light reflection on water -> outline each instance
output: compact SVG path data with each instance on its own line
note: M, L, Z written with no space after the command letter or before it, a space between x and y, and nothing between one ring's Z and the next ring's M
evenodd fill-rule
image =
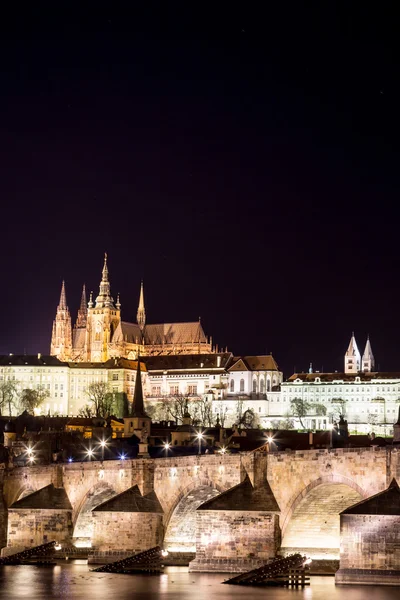
M97 600L115 599L122 600L147 600L160 598L170 600L180 599L203 600L228 600L232 598L269 598L273 600L364 600L394 600L399 598L399 588L378 586L335 586L333 577L311 577L311 586L301 589L247 587L222 585L222 581L228 578L229 574L199 574L189 573L185 567L168 567L162 575L122 575L91 572L85 561L72 561L51 567L11 566L0 568L0 597L8 600L28 598L31 600L61 598L67 598L73 600L88 600L93 597Z

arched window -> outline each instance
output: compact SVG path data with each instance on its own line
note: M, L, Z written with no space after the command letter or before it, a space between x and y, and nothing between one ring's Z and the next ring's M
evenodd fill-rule
M234 392L234 381L235 380L231 379L230 384L230 392Z
M260 383L260 393L263 394L264 394L264 390L265 386L263 378Z
M257 393L257 382L255 378L253 381L253 393Z
M241 379L240 382L240 392L244 392L245 390L245 384L244 379Z
M269 378L267 378L267 392L270 392L271 390L271 383Z

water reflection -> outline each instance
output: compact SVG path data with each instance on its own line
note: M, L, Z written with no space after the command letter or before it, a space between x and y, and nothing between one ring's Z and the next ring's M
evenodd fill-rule
M186 568L178 567L168 567L162 575L122 575L91 572L85 561L69 561L52 567L16 566L0 567L0 597L9 600L25 598L32 600L60 598L67 598L73 600L87 600L91 597L101 600L133 600L137 599L146 600L161 598L171 600L211 600L215 599L222 600L238 599L247 596L253 598L269 598L273 600L348 600L397 600L399 596L399 587L334 586L334 577L311 577L311 586L303 589L271 588L264 588L221 585L222 581L228 578L228 574L190 574Z

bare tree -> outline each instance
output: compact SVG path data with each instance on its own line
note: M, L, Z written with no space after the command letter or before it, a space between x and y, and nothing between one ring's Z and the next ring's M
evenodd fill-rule
M193 412L193 416L194 420L199 421L201 426L208 427L212 427L214 423L214 419L212 401L205 394L203 397L199 397L192 400L191 405Z
M23 390L20 397L20 401L22 408L30 413L34 413L34 410L40 406L44 401L44 400L50 396L50 392L46 389L44 385L38 385L36 389L27 388Z
M92 404L86 404L86 405L80 408L78 412L78 416L80 417L91 418L95 416L96 416Z
M193 399L190 399L183 395L175 395L173 396L164 396L161 401L162 404L165 411L165 414L178 423L182 423L185 413L190 412L189 406L193 403Z
M236 413L236 423L239 424L241 423L243 416L244 401L242 398L238 397L236 401L236 407L235 405Z
M303 429L305 429L305 427L302 419L307 416L311 408L311 403L306 400L302 398L296 397L290 400L292 414L298 418Z
M86 388L85 392L89 399L89 405L94 416L106 418L111 415L113 407L113 396L107 383L103 382L93 382Z
M0 414L2 414L6 406L8 406L8 413L11 417L12 413L12 407L15 406L15 403L17 395L17 385L15 381L12 380L0 381Z

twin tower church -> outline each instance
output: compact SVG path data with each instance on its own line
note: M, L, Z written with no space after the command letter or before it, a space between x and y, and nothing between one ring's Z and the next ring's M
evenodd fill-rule
M153 324L147 324L144 300L143 282L141 286L136 324L121 320L121 307L119 295L115 303L111 293L106 254L105 256L98 296L94 302L92 291L87 303L85 285L83 289L80 306L74 328L72 328L71 318L66 298L65 282L62 283L60 299L53 325L50 354L64 361L95 362L104 362L113 357L120 357L134 359L139 355L176 354L209 354L213 352L212 341L206 337L200 321L192 322Z

